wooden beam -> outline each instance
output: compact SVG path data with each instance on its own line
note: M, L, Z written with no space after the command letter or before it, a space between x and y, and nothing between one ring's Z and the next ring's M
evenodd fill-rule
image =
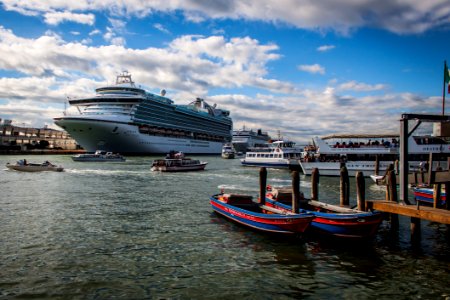
M393 213L405 216L427 220L444 224L450 224L450 210L437 209L432 207L412 205L404 205L392 202L381 200L366 200L369 209L372 209L390 213Z

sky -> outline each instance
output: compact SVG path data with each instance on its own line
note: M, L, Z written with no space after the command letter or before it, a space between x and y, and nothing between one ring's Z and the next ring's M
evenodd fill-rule
M91 96L98 87L114 82L119 72L128 71L139 86L157 94L162 88L176 104L186 104L199 97L231 112L235 128L260 128L274 136L278 134L298 142L308 142L313 136L343 133L374 133L399 132L401 113L442 114L444 63L450 56L450 2L446 0L340 0L210 0L122 0L83 0L71 1L49 0L0 0L0 118L13 120L16 126L55 127L52 118L61 116L67 105L67 99ZM450 104L446 102L445 113L450 112Z

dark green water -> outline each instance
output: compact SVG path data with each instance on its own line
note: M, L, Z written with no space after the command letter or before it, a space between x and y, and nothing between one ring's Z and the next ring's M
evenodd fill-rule
M384 221L373 242L362 244L329 241L310 236L293 239L281 239L254 232L226 220L212 212L208 197L223 188L227 191L244 192L256 195L258 188L258 169L241 167L238 160L225 160L218 157L201 157L209 162L205 172L170 174L150 172L150 164L154 157L131 157L124 163L91 163L73 162L69 156L0 156L0 299L11 299L258 299L450 299L450 245L447 226L422 222L422 240L420 245L411 245L409 235L409 219L401 218L400 233L392 234L389 230L389 223ZM66 171L62 173L24 173L6 170L4 165L22 158L35 162L50 161L64 166ZM339 178L324 178L320 179L319 195L323 202L338 203ZM290 173L282 170L268 170L268 182L272 185L290 185ZM368 199L382 199L385 191L371 184L369 179L366 183ZM309 196L309 178L302 177L301 189ZM352 179L351 203L355 203L354 183Z

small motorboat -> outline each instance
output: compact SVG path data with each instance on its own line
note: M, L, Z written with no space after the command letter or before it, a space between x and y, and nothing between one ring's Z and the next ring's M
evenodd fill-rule
M61 172L65 169L61 166L58 166L53 164L48 161L44 161L46 162L40 164L38 163L28 163L25 158L24 160L20 160L15 164L6 163L6 167L9 169L25 172L33 172L52 171Z
M176 172L197 171L204 170L208 162L201 161L196 159L186 158L182 152L177 152L171 151L166 157L165 159L158 159L153 161L151 169L152 171L171 172Z
M344 238L362 239L371 238L377 231L379 226L382 221L382 212L374 211L367 212L325 203L313 200L304 200L301 208L315 216L308 230L309 230L335 237ZM290 188L276 188L268 187L268 192L266 195L266 205L282 210L291 211L291 205L292 193Z
M228 144L225 144L222 148L221 157L225 159L234 159L236 155L236 153L232 145Z
M117 153L114 153L101 150L97 150L95 153L91 153L79 154L72 156L73 161L84 162L122 162L127 160L121 155Z
M313 215L304 211L300 211L300 213L295 213L284 210L281 210L254 202L251 195L229 194L220 193L210 197L210 203L215 212L229 219L254 229L265 232L284 234L290 234L303 233L310 224L314 217Z

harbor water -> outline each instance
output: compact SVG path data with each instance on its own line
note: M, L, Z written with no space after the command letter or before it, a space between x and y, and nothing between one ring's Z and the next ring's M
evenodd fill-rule
M410 243L409 219L400 217L400 230L392 233L388 222L384 220L374 240L363 243L336 241L309 235L292 238L281 238L258 233L231 222L214 213L209 203L209 196L220 191L257 194L259 169L241 166L238 159L230 160L208 156L199 158L209 162L205 171L185 173L162 173L150 171L151 161L158 157L129 157L125 163L99 163L73 162L69 155L0 156L0 299L304 299L450 299L450 248L449 231L445 225L422 222L422 239L420 244ZM4 165L24 158L31 162L50 161L65 168L64 172L25 173L7 170ZM320 177L319 196L322 201L336 204L339 200L339 178ZM275 186L292 184L289 171L268 169L268 183ZM383 199L386 191L366 180L366 194L368 199ZM301 176L301 191L310 196L310 179ZM351 179L351 204L355 204L355 179Z

